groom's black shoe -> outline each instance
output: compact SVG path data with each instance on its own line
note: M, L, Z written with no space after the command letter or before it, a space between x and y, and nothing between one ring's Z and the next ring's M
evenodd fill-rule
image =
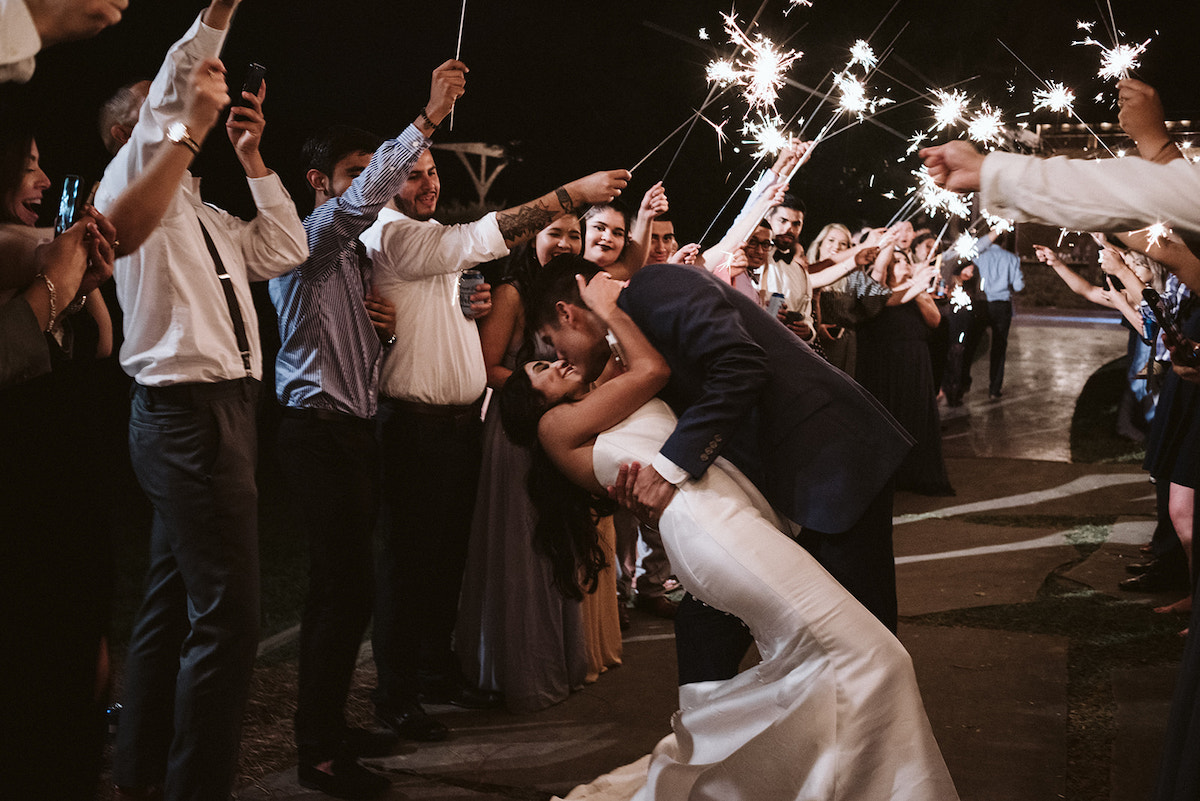
M449 730L445 725L430 716L416 702L402 705L397 711L376 706L375 715L378 720L392 730L399 738L426 742L445 741Z
M422 703L439 704L449 704L468 709L492 709L502 707L504 700L502 693L470 686L463 682L450 680L440 680L427 683L417 696Z

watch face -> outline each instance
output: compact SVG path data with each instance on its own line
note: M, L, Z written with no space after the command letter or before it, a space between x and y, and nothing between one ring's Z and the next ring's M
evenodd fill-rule
M187 136L187 130L185 125L181 122L174 122L167 128L167 135L169 139L177 143Z

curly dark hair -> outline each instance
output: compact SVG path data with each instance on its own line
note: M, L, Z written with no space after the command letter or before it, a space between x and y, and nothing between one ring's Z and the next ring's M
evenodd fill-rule
M537 513L533 542L535 549L550 561L555 585L564 596L581 601L584 593L594 592L598 584L599 574L608 565L598 539L597 523L600 516L612 514L616 507L612 501L596 497L574 484L555 466L539 443L537 436L538 423L549 407L542 395L534 389L528 374L522 364L513 372L499 392L497 400L505 433L514 443L531 449L532 463L527 479L528 493Z

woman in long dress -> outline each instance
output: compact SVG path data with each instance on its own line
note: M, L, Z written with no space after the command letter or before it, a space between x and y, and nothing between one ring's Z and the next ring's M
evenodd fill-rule
M858 330L857 381L876 397L917 442L896 474L896 489L932 496L954 495L943 457L941 427L929 344L932 333L940 324L940 314L935 302L926 290L934 273L927 265L916 276L905 254L897 251L888 282L894 296L900 296L902 303L885 306L880 313L863 324Z
M636 782L602 784L610 790L578 789L571 797L599 798L846 801L861 800L947 801L958 798L927 721L908 654L895 637L783 532L783 523L748 479L722 458L701 479L683 483L659 521L663 539L679 579L694 596L747 622L763 659L760 664L730 680L683 685L671 735L659 743ZM623 463L648 463L675 426L675 416L655 395L666 384L669 368L627 315L615 306L621 286L602 272L581 290L585 304L606 323L621 345L625 370L589 391L573 368L562 362L530 362L507 383L501 398L502 414L512 435L536 439L560 478L580 488L572 495L549 474L532 483L552 490L536 500L545 519L577 520L559 552L586 581L594 580L600 560L594 535L587 536L587 493L602 495Z
M476 502L454 643L467 679L483 690L503 693L507 710L520 713L537 711L559 702L586 682L588 663L580 599L564 596L556 587L549 562L534 539L535 512L524 485L531 461L528 448L510 442L503 429L496 403L488 407L483 436L483 466ZM565 214L540 231L532 242L517 246L507 258L495 264L498 275L487 282L494 286L492 311L480 321L480 334L490 387L499 391L521 359L544 355L537 341L525 332L523 296L537 271L555 255L580 252L582 242L579 217Z

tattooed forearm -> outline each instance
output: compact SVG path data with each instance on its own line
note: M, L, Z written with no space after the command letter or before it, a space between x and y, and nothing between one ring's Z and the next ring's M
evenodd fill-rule
M563 213L559 210L551 211L541 199L521 206L499 212L496 219L505 242L510 246L531 237Z
M565 214L575 214L575 204L569 193L565 188L560 186L555 190L555 194L558 201L562 208Z

